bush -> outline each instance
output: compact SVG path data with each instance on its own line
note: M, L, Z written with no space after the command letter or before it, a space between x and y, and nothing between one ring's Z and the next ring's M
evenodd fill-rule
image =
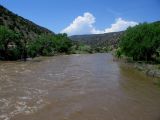
M118 48L115 52L116 57L121 58L122 56L122 52L120 48Z
M93 50L91 46L83 44L83 43L78 42L74 42L72 43L71 52L73 54L80 54L93 53Z
M78 47L79 51L82 51L88 53L92 53L92 50L90 46L86 45L81 45L80 47L79 45L79 49Z

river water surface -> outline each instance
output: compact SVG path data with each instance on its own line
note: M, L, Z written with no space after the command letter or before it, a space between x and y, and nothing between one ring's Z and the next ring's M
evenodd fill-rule
M160 120L160 89L152 83L152 79L147 77L141 73L126 65L123 65L114 61L112 55L108 54L94 54L90 55L77 55L61 56L46 58L39 58L25 63L23 62L0 62L0 120Z

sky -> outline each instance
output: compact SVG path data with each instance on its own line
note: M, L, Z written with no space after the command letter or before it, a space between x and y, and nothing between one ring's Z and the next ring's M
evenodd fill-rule
M121 31L125 29L130 26L134 26L140 23L147 22L152 22L160 20L160 0L0 0L0 4L7 8L13 12L36 23L37 24L47 28L51 30L56 33L67 33L68 35L87 34L97 34L104 33Z

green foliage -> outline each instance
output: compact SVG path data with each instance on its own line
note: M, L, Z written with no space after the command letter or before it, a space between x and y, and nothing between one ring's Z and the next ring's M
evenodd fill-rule
M38 38L30 43L29 42L28 49L28 54L30 57L34 57L38 55L46 56L50 56L54 55L58 53L69 53L70 49L72 45L70 40L69 39L66 34L50 35L44 35L46 34L39 36Z
M51 56L60 53L69 53L71 49L72 44L70 40L67 36L67 34L50 35L48 34L41 35L34 40L29 42L28 42L29 40L22 38L20 34L16 33L13 31L3 26L0 26L0 59L7 60L13 60L22 59L22 57L25 61L27 57L35 57L39 55L46 56Z
M79 46L78 50L81 51L88 53L91 53L92 51L91 47L87 45L82 45L80 46Z
M46 55L48 56L50 55L54 55L55 43L54 45L53 37L50 35L42 35L40 36L33 41L29 43L28 48L28 54L30 57L34 57L38 55L44 55L42 56Z
M56 40L55 38L56 51L60 53L69 53L71 49L72 45L72 44L71 40L67 37L67 34L59 34L55 36Z
M77 54L92 53L105 53L111 51L112 48L107 46L105 47L95 47L81 43L77 42L73 43L73 46L71 48L71 52L72 54L76 54L77 52Z
M160 46L160 23L153 23L149 24L147 23L143 23L131 28L131 27L127 29L127 30L123 36L120 41L120 48L122 53L129 57L132 57L134 61L135 60L146 61L151 61L155 59L154 56L158 57L157 53L158 49Z
M103 46L99 47L93 47L93 51L97 53L106 53L112 50L112 47L107 45L105 46L101 47Z
M122 52L120 48L116 49L115 53L116 57L121 58L122 56Z
M19 34L14 32L11 30L3 26L0 26L0 57L1 59L10 60L15 60L21 58L21 54L22 46L20 38L21 38Z
M80 43L74 43L72 47L71 48L71 53L74 54L82 54L89 53L93 53L93 48L92 50L91 46Z

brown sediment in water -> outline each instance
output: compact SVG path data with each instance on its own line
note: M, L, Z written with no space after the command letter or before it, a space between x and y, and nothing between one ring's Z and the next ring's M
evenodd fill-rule
M78 55L60 56L45 58L39 58L39 62L33 61L25 62L0 62L0 120L69 120L160 120L160 89L152 83L152 78L146 76L137 71L133 68L114 61L111 54L92 54L90 55Z

